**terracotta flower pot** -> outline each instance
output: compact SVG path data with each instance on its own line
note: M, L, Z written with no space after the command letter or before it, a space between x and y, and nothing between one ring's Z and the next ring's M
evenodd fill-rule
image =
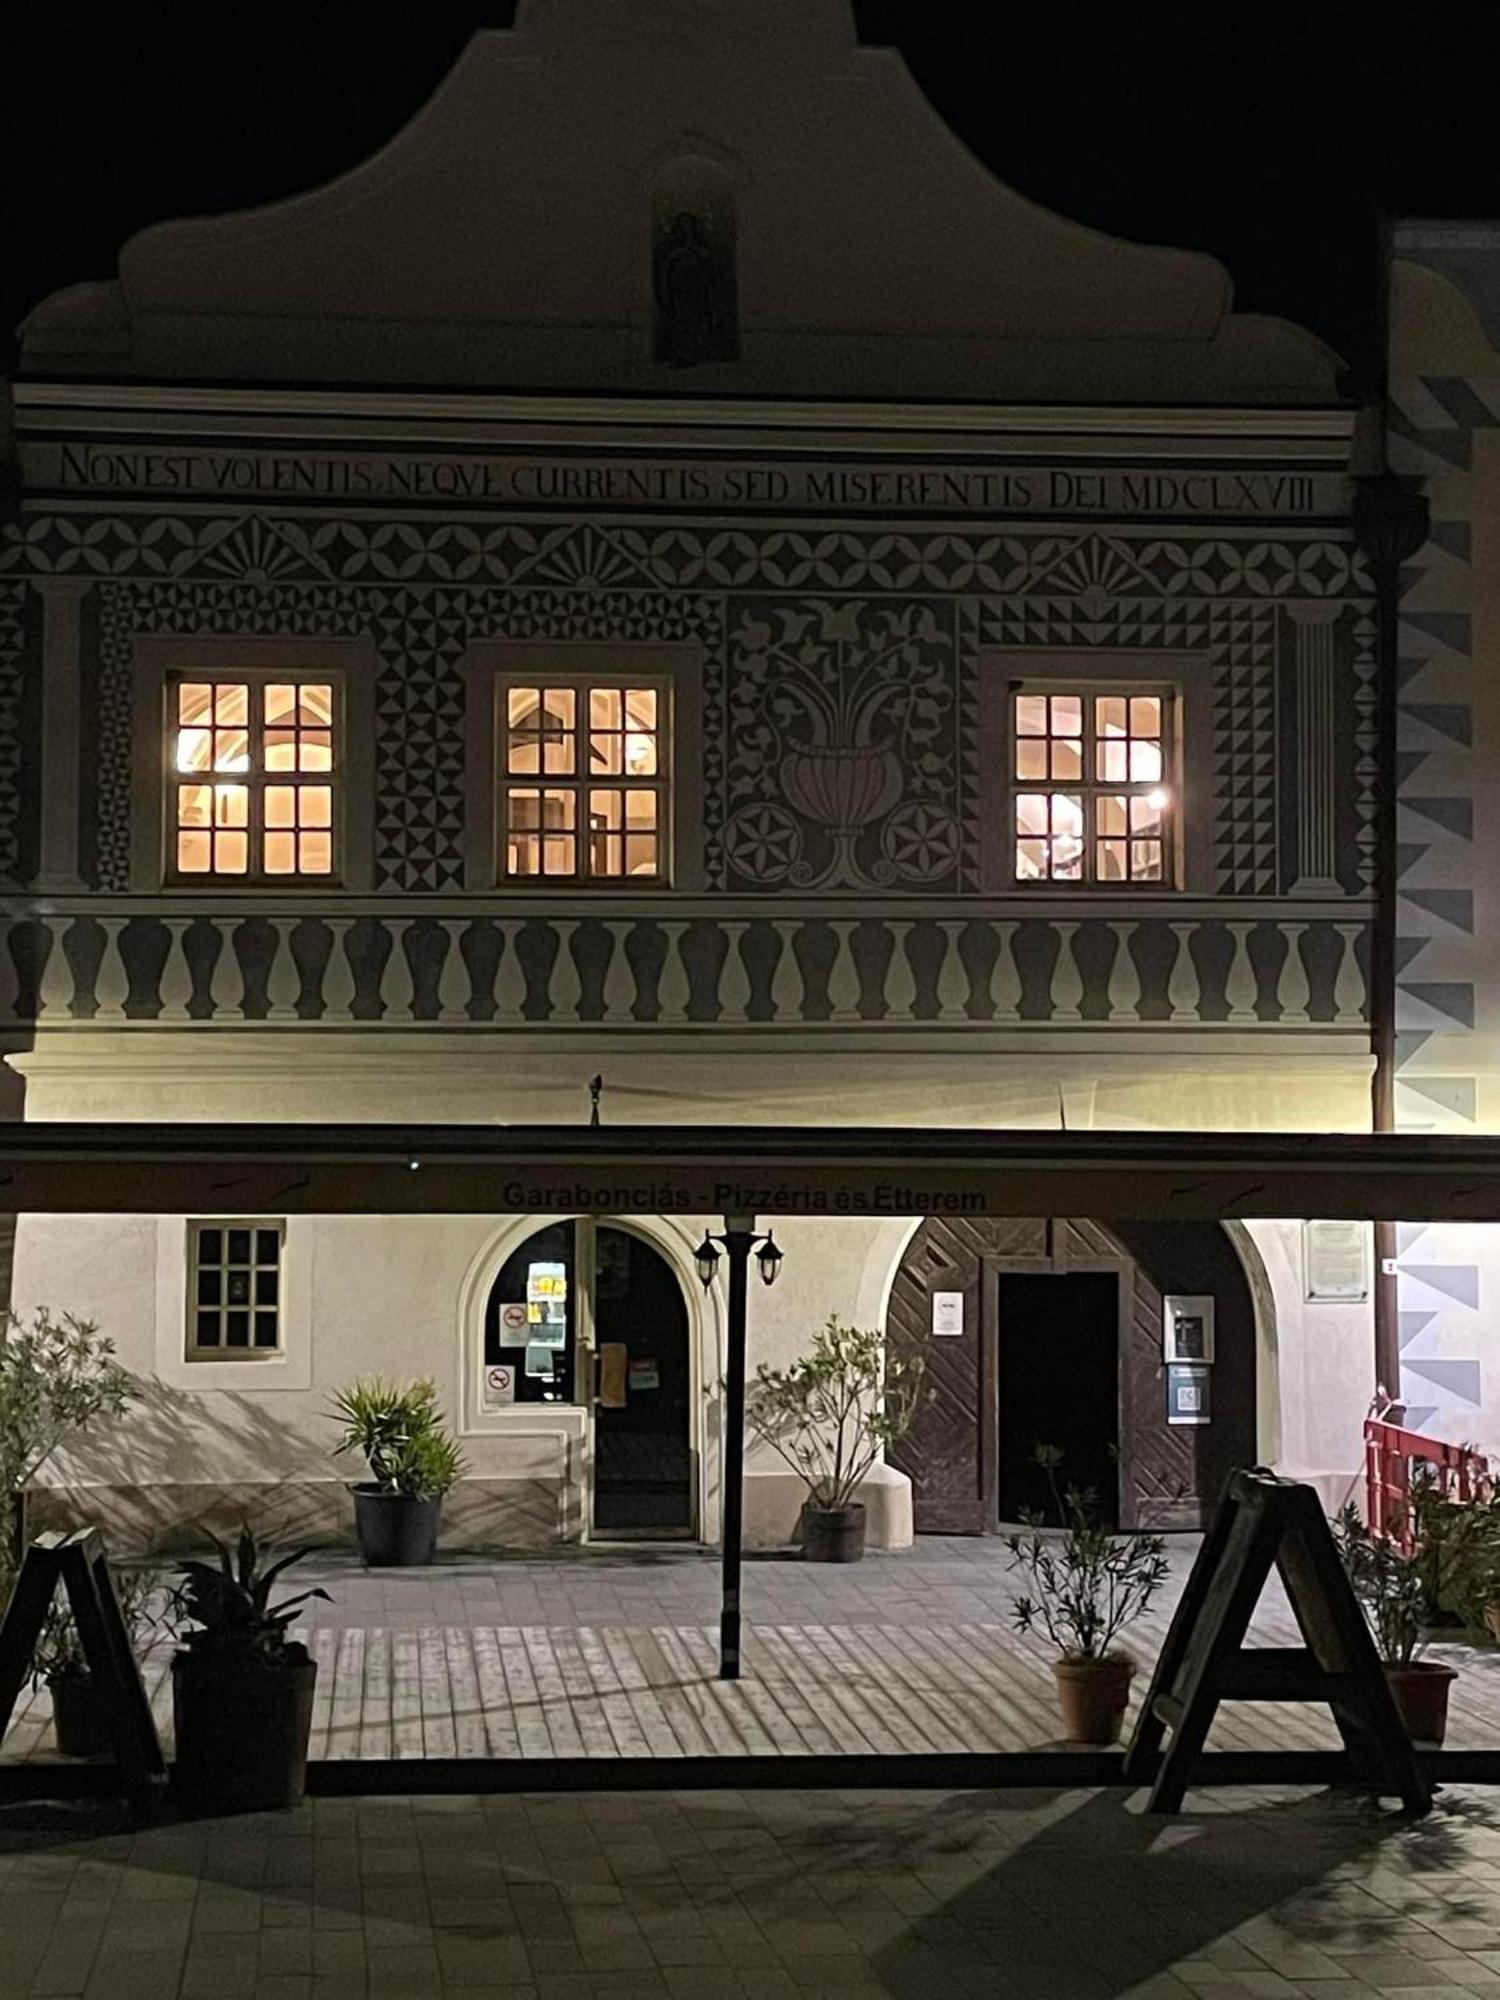
M1450 1685L1456 1677L1456 1670L1446 1664L1423 1660L1400 1666L1386 1665L1385 1674L1408 1734L1414 1742L1441 1745L1445 1736Z
M1111 1746L1119 1740L1134 1670L1134 1661L1118 1656L1098 1660L1058 1661L1053 1663L1064 1737L1068 1742L1099 1746Z

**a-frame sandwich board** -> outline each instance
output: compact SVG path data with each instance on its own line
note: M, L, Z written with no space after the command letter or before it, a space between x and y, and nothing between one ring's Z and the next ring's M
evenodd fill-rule
M123 1793L133 1806L143 1806L155 1798L165 1777L165 1765L152 1714L97 1529L92 1527L67 1534L45 1533L26 1548L9 1606L0 1625L0 1739L7 1729L59 1583L64 1587L88 1670L101 1695Z
M1351 1777L1380 1794L1399 1796L1410 1813L1428 1812L1432 1794L1396 1707L1375 1647L1314 1488L1265 1473L1240 1471L1228 1481L1171 1625L1125 1757L1126 1779L1152 1783L1150 1809L1175 1813L1182 1804L1218 1705L1223 1700L1323 1701L1329 1706L1344 1743ZM1246 1648L1242 1641L1272 1568L1278 1570L1305 1643L1301 1648Z

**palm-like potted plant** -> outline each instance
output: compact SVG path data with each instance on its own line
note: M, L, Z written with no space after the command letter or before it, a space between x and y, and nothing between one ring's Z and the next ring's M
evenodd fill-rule
M365 1456L371 1478L352 1487L358 1536L365 1565L377 1567L424 1565L433 1561L439 1531L443 1498L465 1471L464 1457L449 1433L430 1378L404 1384L374 1377L356 1381L337 1395L330 1415L344 1427L335 1455L357 1450Z
M246 1526L233 1552L213 1535L218 1564L190 1560L181 1565L173 1602L186 1640L171 1663L176 1751L173 1786L185 1804L195 1810L250 1811L295 1806L303 1796L316 1669L304 1646L287 1635L298 1609L312 1598L328 1600L328 1593L318 1587L272 1604L270 1595L278 1577L306 1552L297 1549L269 1562Z
M888 1354L881 1333L842 1325L834 1314L815 1336L807 1353L782 1371L761 1364L747 1390L746 1423L751 1432L780 1456L802 1479L808 1491L801 1517L803 1556L807 1561L844 1562L859 1561L864 1549L866 1508L855 1496L878 1455L907 1434L920 1403L923 1358Z
M1355 1594L1365 1612L1399 1713L1413 1741L1440 1744L1445 1736L1449 1693L1457 1671L1444 1663L1423 1659L1424 1630L1433 1622L1431 1549L1424 1549L1420 1533L1421 1509L1414 1511L1412 1548L1404 1549L1398 1540L1373 1531L1351 1502L1334 1519L1334 1534Z
M93 1679L71 1611L61 1598L49 1607L31 1662L31 1688L47 1687L52 1700L56 1749L65 1756L87 1757L105 1754L110 1748L109 1724L99 1690ZM159 1603L163 1582L162 1570L152 1565L120 1567L110 1566L120 1613L133 1651L138 1657L171 1631L171 1621Z
M1094 1491L1058 1485L1062 1454L1056 1447L1039 1445L1033 1455L1045 1470L1063 1526L1062 1532L1044 1532L1039 1516L1027 1515L1027 1532L1007 1537L1012 1567L1023 1570L1031 1587L1013 1605L1013 1617L1021 1633L1042 1632L1060 1654L1053 1665L1065 1738L1072 1742L1106 1746L1118 1741L1136 1663L1117 1644L1122 1633L1145 1612L1170 1575L1164 1540L1155 1534L1118 1535L1100 1523Z

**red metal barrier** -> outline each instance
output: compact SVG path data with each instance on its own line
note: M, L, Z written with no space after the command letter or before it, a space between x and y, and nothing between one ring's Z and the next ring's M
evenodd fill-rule
M1444 1497L1463 1503L1487 1495L1492 1478L1486 1457L1467 1447L1448 1444L1371 1416L1364 1425L1366 1472L1367 1520L1374 1531L1396 1541L1404 1551L1411 1547L1410 1497L1412 1464L1418 1461L1432 1468L1437 1489Z

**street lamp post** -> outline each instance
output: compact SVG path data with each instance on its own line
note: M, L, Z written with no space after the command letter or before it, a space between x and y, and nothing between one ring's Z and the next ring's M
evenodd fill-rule
M749 1259L754 1253L763 1283L774 1284L783 1257L771 1234L759 1239L754 1216L725 1215L722 1235L706 1233L694 1257L705 1291L713 1284L720 1262L718 1245L728 1257L728 1318L722 1453L720 1679L738 1680L741 1666L741 1566L743 1514L743 1471L747 1364L747 1280Z

